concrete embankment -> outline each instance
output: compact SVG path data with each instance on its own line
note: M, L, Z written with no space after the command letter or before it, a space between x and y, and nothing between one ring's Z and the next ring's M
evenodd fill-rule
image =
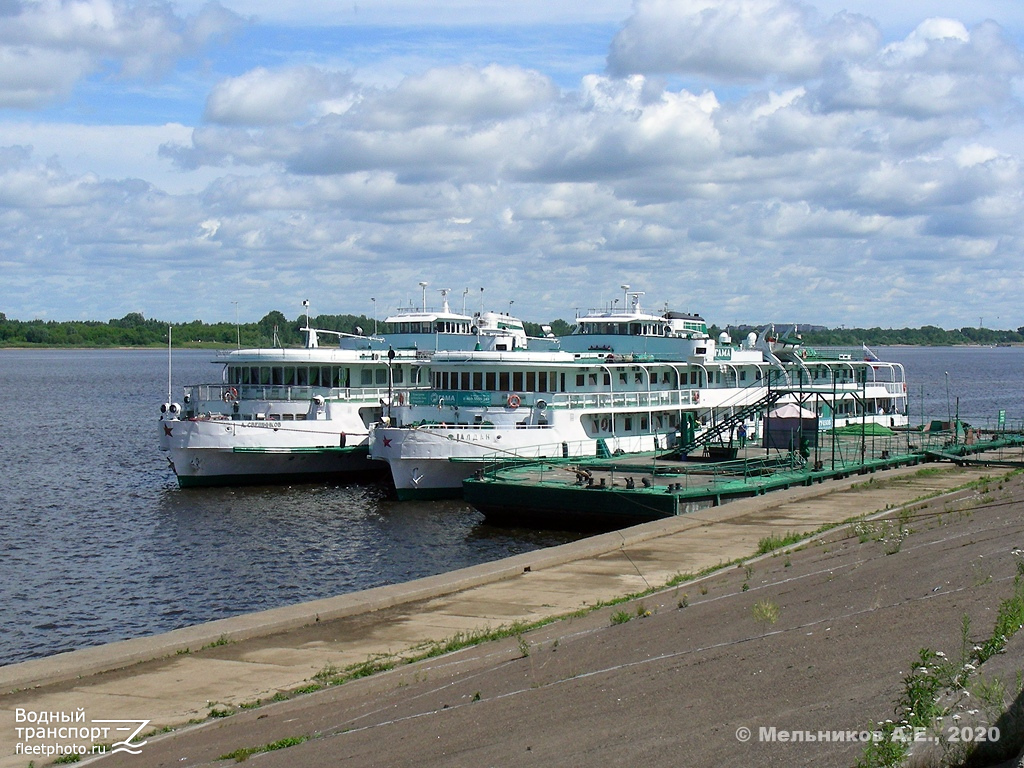
M26 765L32 753L15 754L17 744L46 745L61 739L23 739L29 713L84 713L85 721L148 720L147 728L178 728L194 720L261 702L308 685L317 673L381 658L414 655L432 642L520 622L531 623L658 587L680 573L697 573L717 564L751 556L765 536L802 532L942 494L977 480L1005 475L1005 470L934 465L925 470L909 468L786 490L545 550L404 584L218 621L149 638L128 641L0 668L0 768ZM276 739L246 733L245 739L264 744ZM541 631L557 639L559 630L553 625ZM149 754L165 737L152 739L145 752ZM216 723L241 722L242 714Z

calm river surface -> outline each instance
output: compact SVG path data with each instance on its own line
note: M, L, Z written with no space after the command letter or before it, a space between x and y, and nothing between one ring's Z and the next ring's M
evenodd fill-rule
M0 616L0 665L126 638L146 635L233 615L413 579L573 540L576 534L496 528L482 524L482 517L462 502L393 502L385 485L329 485L179 490L157 442L157 412L167 393L167 353L155 350L0 350ZM902 362L908 371L912 423L956 413L976 426L994 425L1000 407L1015 428L1024 420L1024 348L893 348L876 350L881 358ZM211 352L174 352L173 391L179 394L181 384L217 380L220 368L209 363Z

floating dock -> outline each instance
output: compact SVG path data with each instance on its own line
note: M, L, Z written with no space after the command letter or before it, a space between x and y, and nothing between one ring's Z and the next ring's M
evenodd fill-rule
M737 458L726 461L706 461L713 451L680 459L670 453L636 454L600 459L548 459L501 461L463 482L464 499L486 516L489 522L551 528L611 529L694 512L741 498L762 495L772 491L935 461L951 461L961 465L982 465L1024 468L1024 433L1000 433L983 436L972 432L962 443L956 434L909 431L886 436L821 434L818 445L803 451L770 451L757 447L730 447L728 454Z

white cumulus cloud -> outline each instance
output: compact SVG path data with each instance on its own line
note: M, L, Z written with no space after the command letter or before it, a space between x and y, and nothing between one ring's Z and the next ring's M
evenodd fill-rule
M638 0L634 13L612 41L608 66L613 73L685 73L725 80L760 80L772 74L792 79L816 76L827 62L839 57L856 58L873 53L881 37L875 25L866 18L847 14L839 14L824 23L810 6L791 0Z
M310 67L301 67L275 71L259 67L240 76L228 79L218 84L208 96L204 117L211 122L229 125L272 125L298 122L330 112L343 112L351 106L351 85L348 75Z
M94 72L107 68L127 77L147 77L165 70L181 57L194 54L211 40L236 28L240 22L239 17L215 3L208 3L187 19L177 16L169 4L131 2L127 0L22 0L0 18L0 107L33 108L66 96L77 82Z

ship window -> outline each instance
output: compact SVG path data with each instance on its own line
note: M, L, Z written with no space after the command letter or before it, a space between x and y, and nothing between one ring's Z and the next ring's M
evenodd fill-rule
M642 417L641 419L640 426L641 430L647 430L648 428L648 421L647 417Z
M440 388L445 390L449 389L449 372L446 371L441 373L441 383Z
M499 372L499 391L508 391L510 382L510 376L508 372Z
M478 391L483 389L483 374L480 372L473 372L473 389Z
M633 422L632 417L626 416L624 419L624 431L631 431L633 427L632 426Z
M746 370L741 370L740 373L740 379L741 381L745 381L747 377L747 373Z
M592 386L597 384L597 377L596 373L593 373L589 374L589 382Z
M387 385L387 368L380 368L376 370L376 384L381 385Z
M537 392L548 392L548 374L545 370L538 373L538 379Z
M603 376L603 382L605 386L609 386L611 382L609 373L605 372Z
M404 382L404 370L403 366L399 365L392 367L393 382L396 384L400 384Z
M619 382L622 384L627 384L627 374L624 372L620 372L619 375Z
M517 372L512 373L512 389L516 391L523 391L523 372Z
M486 383L485 390L490 391L496 391L496 376L495 372L486 372Z
M296 371L296 384L300 386L308 386L310 383L309 368L303 367L299 367Z
M565 392L565 374L564 372L560 374L559 391Z
M282 385L283 381L283 368L279 366L275 366L271 368L271 383L276 386Z
M362 368L360 371L360 386L372 386L372 370L368 368Z
M576 387L583 387L585 383L585 374L576 374Z
M466 390L470 390L470 372L462 372L461 375L461 389Z
M536 372L532 371L527 371L525 378L525 390L531 392L536 392Z
M287 366L283 368L283 379L282 383L287 386L296 385L296 369L292 366Z

